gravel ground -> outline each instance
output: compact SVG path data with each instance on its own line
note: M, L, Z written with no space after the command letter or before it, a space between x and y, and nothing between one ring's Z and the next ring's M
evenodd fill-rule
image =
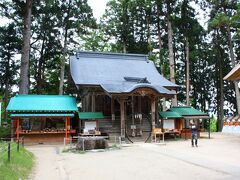
M136 143L129 145L125 145L119 150L114 150L103 152L88 152L84 154L62 153L62 146L48 146L44 145L32 146L27 147L30 151L34 153L36 157L36 165L33 173L30 179L39 180L45 179L58 180L77 180L81 179L86 180L128 180L132 179L141 180L175 179L214 180L240 180L240 155L239 151L240 147L240 136L215 133L210 140L203 138L199 140L199 148L191 147L190 140L182 140L166 142L166 145L162 145L153 143Z

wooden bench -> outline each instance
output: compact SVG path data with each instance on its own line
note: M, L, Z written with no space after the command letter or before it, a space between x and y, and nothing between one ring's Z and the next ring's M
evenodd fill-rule
M159 143L161 139L161 134L162 136L162 140L164 144L164 133L163 133L161 128L155 128L153 129L151 135L152 133L152 142L157 142L157 135L159 135Z

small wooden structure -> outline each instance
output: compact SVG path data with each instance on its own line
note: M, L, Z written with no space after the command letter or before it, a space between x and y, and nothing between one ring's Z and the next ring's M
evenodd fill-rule
M70 57L70 69L72 78L78 89L80 100L81 98L82 110L84 112L96 111L103 112L104 118L99 123L99 128L101 132L112 134L120 135L123 141L127 137L128 139L142 136L143 137L145 133L151 133L151 129L155 128L158 117L158 113L157 112L159 99L165 97L172 98L176 93L177 85L169 81L159 74L154 64L154 62L150 61L146 55L132 54L109 53L93 52L77 52L76 55Z
M74 97L69 96L49 95L17 95L11 99L7 108L7 109L12 119L12 135L15 135L16 139L19 139L20 137L24 137L26 143L32 144L35 143L63 143L64 137L68 139L70 135L76 133L76 129L71 129L71 119L77 111L76 101Z
M186 139L191 137L191 129L189 129L189 122L190 120L194 120L198 127L198 135L200 135L200 119L204 121L205 120L210 120L209 114L205 113L204 113L190 106L179 106L177 107L173 107L168 110L169 111L164 112L160 112L159 115L162 120L162 125L161 125L165 134L172 134L174 135L179 134L181 137ZM210 125L208 130L209 134L209 139L210 137ZM210 123L210 121L209 121L209 125ZM167 127L166 125L167 123Z

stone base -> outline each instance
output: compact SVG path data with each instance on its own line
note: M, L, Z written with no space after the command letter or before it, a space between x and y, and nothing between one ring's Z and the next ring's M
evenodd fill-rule
M105 149L109 147L108 144L107 140L102 137L84 137L79 139L76 145L76 149L79 150L86 151L84 150L100 149Z

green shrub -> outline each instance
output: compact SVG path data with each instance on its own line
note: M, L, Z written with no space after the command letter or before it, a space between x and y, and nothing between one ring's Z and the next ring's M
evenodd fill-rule
M213 117L210 119L210 128L211 132L217 132L217 119Z
M3 138L11 135L11 130L10 126L6 126L6 127L1 126L0 129L0 138Z

